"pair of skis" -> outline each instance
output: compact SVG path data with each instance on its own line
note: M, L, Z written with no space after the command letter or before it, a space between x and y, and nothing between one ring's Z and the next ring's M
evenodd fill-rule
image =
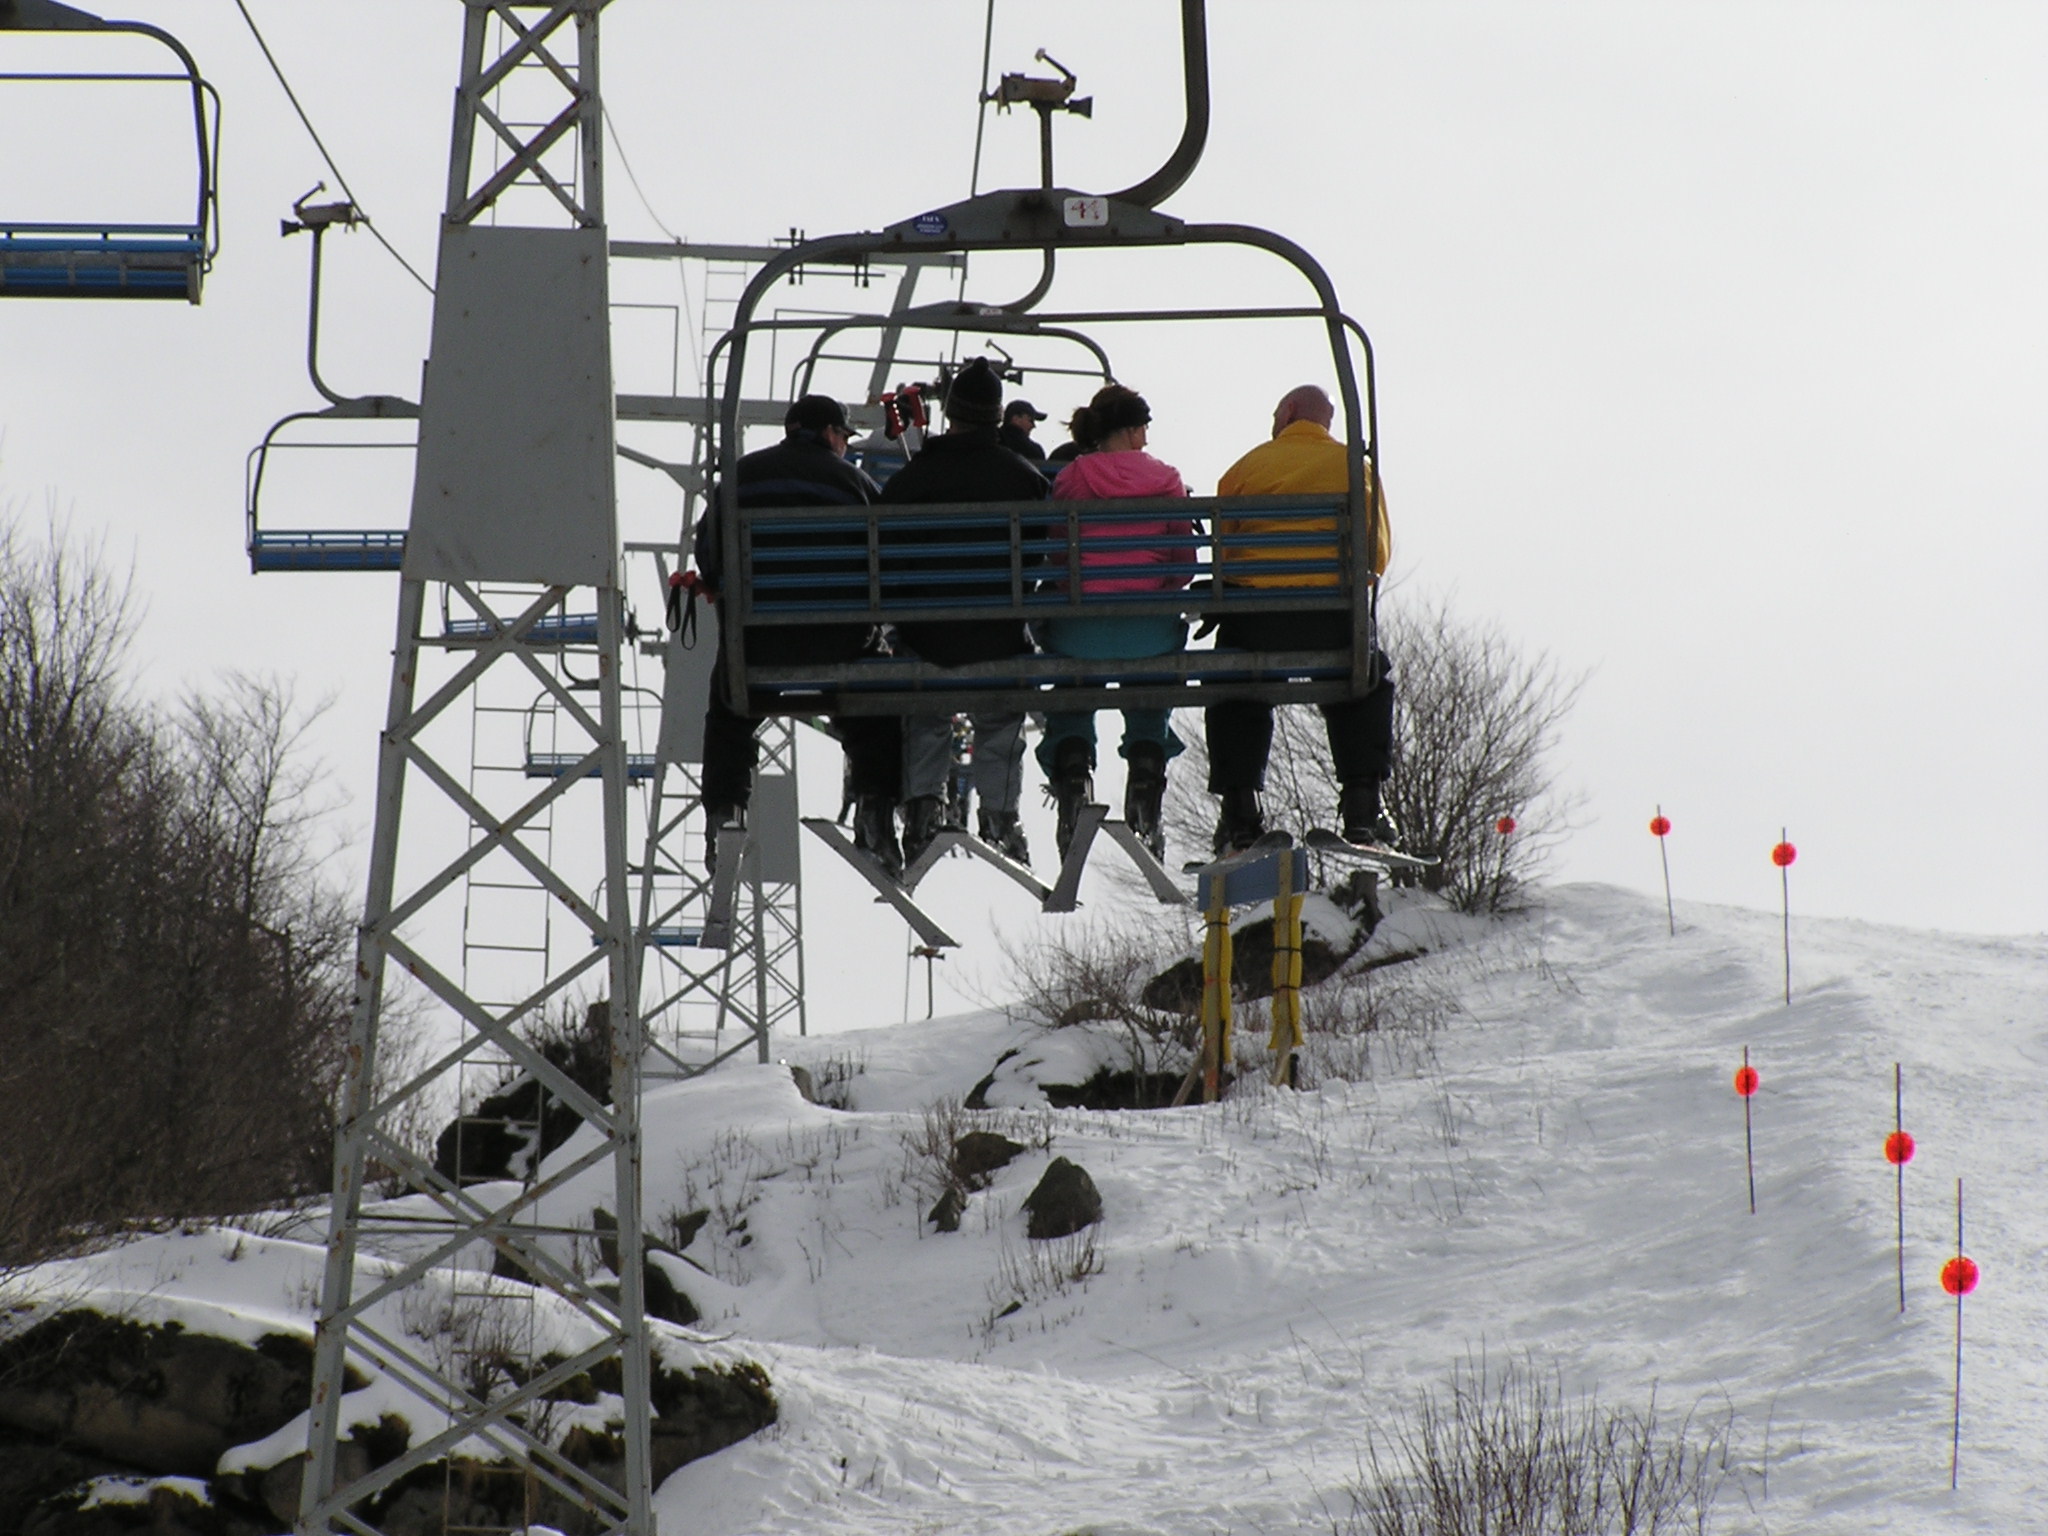
M1078 890L1096 837L1106 836L1123 850L1161 903L1186 905L1191 900L1134 829L1108 817L1108 806L1093 803L1082 808L1057 879L1051 886L993 846L961 829L942 830L899 879L893 878L872 855L859 848L846 830L827 817L803 818L803 823L871 886L879 899L897 911L925 944L937 948L957 947L957 941L914 901L914 891L938 861L955 847L985 861L1030 893L1047 913L1065 913L1078 909ZM1437 862L1378 845L1353 844L1327 829L1311 828L1302 837L1302 847L1387 872L1432 868ZM1279 830L1267 833L1250 847L1208 864L1189 866L1189 873L1212 871L1220 865L1241 863L1294 843L1290 832Z
M897 911L928 946L957 948L957 942L913 900L915 889L940 859L956 847L988 863L1032 895L1044 912L1063 913L1078 909L1078 892L1089 854L1099 835L1120 847L1162 903L1185 904L1190 900L1135 830L1123 821L1110 819L1106 805L1092 804L1082 807L1057 879L1050 885L988 843L962 829L942 830L898 878L893 878L872 855L859 847L845 829L828 818L803 818L803 823L871 886L879 899Z

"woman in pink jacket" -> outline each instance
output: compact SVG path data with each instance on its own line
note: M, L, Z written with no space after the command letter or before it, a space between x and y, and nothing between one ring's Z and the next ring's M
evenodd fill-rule
M1144 451L1152 412L1142 396L1124 386L1108 385L1076 415L1076 438L1092 446L1060 473L1052 491L1055 501L1186 498L1188 491L1178 471ZM1090 516L1080 522L1080 564L1083 595L1176 591L1189 585L1196 555L1186 539L1195 531L1191 518L1144 511L1123 520ZM1157 854L1164 855L1160 817L1168 760L1183 750L1164 709L1125 709L1121 754L1127 762L1125 819ZM1175 653L1185 645L1185 623L1168 615L1049 620L1036 626L1041 644L1048 653L1085 658L1138 658ZM1091 798L1096 736L1093 711L1048 711L1038 755L1058 804L1058 847L1064 858L1080 807Z

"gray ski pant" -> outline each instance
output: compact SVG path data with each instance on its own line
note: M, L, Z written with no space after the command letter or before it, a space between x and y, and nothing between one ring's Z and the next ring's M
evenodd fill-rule
M1016 813L1022 791L1025 714L974 713L974 744L971 778L978 810ZM941 715L907 717L903 721L902 798L908 800L925 794L944 798L951 765L951 716Z

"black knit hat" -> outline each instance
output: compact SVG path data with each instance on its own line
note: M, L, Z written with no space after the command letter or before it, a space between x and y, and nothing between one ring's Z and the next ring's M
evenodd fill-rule
M1002 379L985 358L978 357L969 361L952 380L946 396L945 409L949 422L966 426L997 426L1002 419Z

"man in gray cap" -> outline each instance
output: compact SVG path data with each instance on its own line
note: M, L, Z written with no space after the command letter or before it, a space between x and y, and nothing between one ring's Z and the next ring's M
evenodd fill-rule
M891 477L879 500L886 505L1045 500L1050 484L1033 464L1004 446L997 431L1002 420L1002 380L985 358L974 358L955 375L945 395L946 432L930 438L908 465ZM1024 717L1021 712L976 712L973 768L982 837L1020 859L1028 856L1019 823ZM939 829L951 740L951 716L931 715L904 719L904 858L912 863ZM922 657L945 667L1031 653L1031 644L1019 619L934 622L899 626L902 639ZM950 542L988 541L989 555L947 560L948 566L988 567L1003 590L1008 588L1009 544L1007 528L938 531L932 537ZM990 585L969 581L962 588L978 594ZM937 587L922 589L934 596L944 595Z
M1047 419L1046 413L1038 411L1028 400L1018 399L1008 403L1004 410L1004 419L999 431L999 438L1004 447L1035 463L1042 464L1046 458L1045 449L1034 440L1032 433L1037 422Z
M740 506L816 506L855 509L871 504L880 494L872 479L844 458L852 431L841 402L824 395L806 395L789 407L783 442L742 456L737 463L736 500ZM895 812L900 795L901 721L892 716L847 716L834 721L846 755L848 783L857 803L856 839L892 876L902 873L902 856L895 832ZM706 720L702 790L708 842L707 859L714 860L719 827L744 823L758 757L759 715L727 695L723 625ZM748 627L745 637L746 658L763 665L851 661L865 652L870 634L867 623ZM693 541L696 567L715 598L724 578L720 495L714 487ZM865 529L860 519L848 518L847 544L865 545ZM822 535L804 533L795 540L812 545L828 542ZM757 536L756 548L774 544L775 534ZM784 564L782 571L799 575L804 567Z

